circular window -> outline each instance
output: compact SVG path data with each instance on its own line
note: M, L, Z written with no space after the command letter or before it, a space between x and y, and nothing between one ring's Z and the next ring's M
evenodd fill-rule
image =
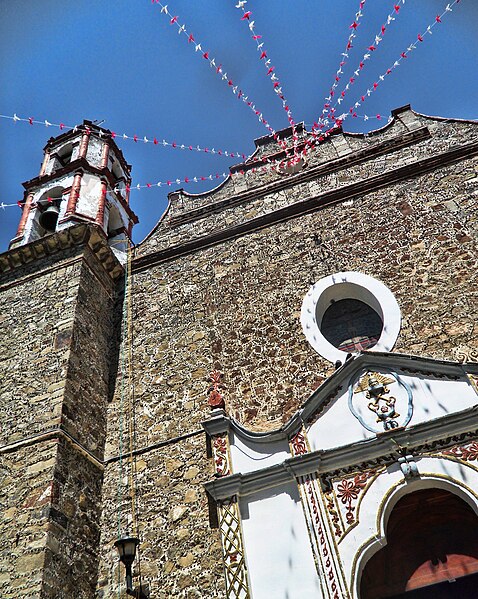
M343 299L338 301L333 301L322 317L320 328L325 339L341 351L352 352L373 347L377 344L383 329L383 321L377 312L367 304L362 301L354 299Z
M354 353L373 348L378 351L387 351L391 350L399 334L401 318L399 306L390 290L379 281L367 275L354 272L343 272L322 279L311 287L303 302L301 316L301 322L305 336L314 349L321 355L332 362L339 360L343 362L348 352Z

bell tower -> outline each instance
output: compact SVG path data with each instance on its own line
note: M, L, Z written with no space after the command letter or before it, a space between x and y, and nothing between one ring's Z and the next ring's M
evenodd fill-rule
M130 168L114 140L114 134L88 121L48 141L39 175L24 183L23 210L17 233L8 251L0 254L0 357L0 402L1 408L0 447L0 596L35 599L94 598L97 579L101 505L108 407L111 400L119 361L119 340L124 292L124 264L132 228L138 220L129 206Z
M131 183L131 166L127 163L115 142L113 133L87 120L80 125L56 137L50 138L44 149L44 156L39 175L24 183L23 212L15 238L10 242L10 250L80 223L92 223L100 227L108 238L108 244L122 263L133 225L139 221L129 205L129 191Z

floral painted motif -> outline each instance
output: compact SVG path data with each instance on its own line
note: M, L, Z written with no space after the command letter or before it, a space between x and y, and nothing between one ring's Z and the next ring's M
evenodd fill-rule
M475 441L465 446L460 446L452 448L448 450L443 451L443 454L459 458L465 461L478 461L478 442Z
M221 383L222 374L219 371L215 370L210 373L210 377L211 385L208 390L209 393L208 402L209 405L212 409L219 408L225 409L225 403L222 395L219 389L223 389L224 387Z
M372 477L375 472L369 471L357 475L352 479L345 479L338 483L337 488L337 496L346 508L346 520L349 525L355 523L355 516L354 512L356 508L353 504L358 498L363 489L366 487L368 478Z
M226 476L232 473L231 472L229 462L227 434L219 436L215 436L213 439L213 450L215 467L215 471L217 476Z

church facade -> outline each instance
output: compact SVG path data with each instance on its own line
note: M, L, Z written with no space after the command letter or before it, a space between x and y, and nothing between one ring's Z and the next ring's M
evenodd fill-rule
M256 153L244 163L232 167L230 177L211 192L193 195L181 190L169 194L169 207L147 239L132 249L128 242L136 217L129 204L130 168L110 132L89 122L48 142L40 175L26 183L22 218L9 250L0 256L1 390L0 596L7 598L113 598L118 596L247 599L296 598L351 599L471 597L478 584L478 416L477 267L478 125L473 122L427 117L405 107L395 110L387 126L366 135L335 131L297 164L286 163L284 147L292 144L292 130L256 140ZM114 542L127 534L139 540L129 592ZM299 149L309 134L298 126Z

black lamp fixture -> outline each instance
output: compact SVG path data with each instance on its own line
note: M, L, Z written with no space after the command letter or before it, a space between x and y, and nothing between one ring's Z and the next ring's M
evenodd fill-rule
M118 539L114 544L118 551L120 560L124 564L126 571L126 591L129 596L138 596L137 592L133 591L132 572L132 565L134 561L136 553L136 549L139 544L139 539L125 534Z

